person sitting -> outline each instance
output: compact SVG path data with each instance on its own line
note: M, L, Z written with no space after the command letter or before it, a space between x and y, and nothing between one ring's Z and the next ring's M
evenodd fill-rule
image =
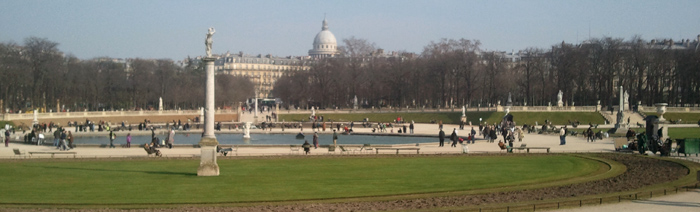
M146 152L150 155L151 154L155 154L157 156L162 157L162 155L160 151L153 146L149 146L148 144L144 144L144 148Z
M503 151L504 149L508 151L506 152L512 153L512 147L506 146L504 142L500 140L499 139L498 145Z
M311 145L308 141L309 140L305 140L304 145L303 143L302 147L304 150L305 154L309 154L310 153L310 149Z

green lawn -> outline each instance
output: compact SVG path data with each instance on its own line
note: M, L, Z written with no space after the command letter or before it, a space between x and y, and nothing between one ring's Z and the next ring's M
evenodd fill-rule
M196 177L199 160L191 159L160 160L144 159L114 160L60 160L56 161L36 160L0 161L0 203L88 204L205 203L300 200L376 196L485 189L557 181L594 173L601 167L597 161L566 155L529 155L525 156L441 156L407 157L312 157L227 159L218 161L221 175L216 177Z
M700 128L696 128L694 127L692 128L668 128L669 130L669 135L672 139L693 138L700 138ZM573 128L569 128L570 131L576 131L580 133L588 129L588 125L585 125L575 129ZM645 132L647 128L631 128L637 133ZM598 132L599 130L603 132L610 130L610 128L597 128L599 129L594 129L594 132Z
M697 124L700 119L700 113L693 113L673 112L668 112L664 114L664 118L669 121L672 120L677 120L681 119L682 124ZM658 116L658 113L654 112L646 112L643 114L650 115L654 115Z
M6 124L8 124L12 126L14 126L14 123L11 121L0 121L0 128L4 128Z
M433 120L437 121L441 120L446 124L458 124L462 115L461 112L442 112L438 113L330 113L332 114L317 113L317 116L324 116L324 120L343 121L354 121L358 122L368 117L371 122L393 122L397 117L401 116L404 120L409 121L413 120L418 123L429 123ZM573 121L577 120L584 125L590 122L596 124L603 124L605 119L598 112L510 112L514 117L515 122L519 125L526 124L535 124L536 120L541 125L546 119L552 122L556 125L568 124L569 120ZM466 117L475 125L479 123L479 118L491 124L495 122L500 122L505 113L503 112L467 112ZM308 121L309 114L280 114L279 120L292 121Z

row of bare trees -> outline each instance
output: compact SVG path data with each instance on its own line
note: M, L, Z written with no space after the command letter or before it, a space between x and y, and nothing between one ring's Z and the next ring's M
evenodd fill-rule
M3 102L1 107L12 111L38 109L55 110L57 109L74 111L89 110L111 110L156 109L162 96L165 109L192 109L204 106L204 69L197 63L190 63L183 67L176 65L172 60L166 59L153 60L147 59L131 59L127 61L115 61L108 59L81 60L69 55L65 56L58 48L59 44L42 38L32 37L25 39L24 46L13 43L0 43L0 98ZM216 103L217 107L228 106L236 106L240 102L253 95L253 85L248 79L229 75L218 75L216 79Z
M596 105L599 100L603 106L617 105L618 87L622 86L629 93L631 106L641 101L644 106L663 101L672 105L695 105L700 103L700 54L694 45L681 49L660 45L653 45L638 37L627 40L606 37L587 41L582 44L568 44L563 42L548 49L529 48L519 53L518 57L500 52L481 52L479 41L463 39L445 39L428 44L419 56L404 52L388 56L377 55L377 46L365 40L353 38L343 40L340 57L325 59L314 64L308 72L289 73L278 80L273 93L277 97L283 98L289 105L303 107L311 106L348 108L353 106L353 99L356 95L361 107L445 107L467 105L484 107L499 102L505 104L510 92L515 105L547 105L556 102L559 89L564 93L564 102L568 105Z

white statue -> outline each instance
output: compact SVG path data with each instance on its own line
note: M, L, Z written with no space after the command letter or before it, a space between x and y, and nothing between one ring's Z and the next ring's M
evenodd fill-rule
M623 95L624 100L624 104L629 104L629 95L627 91L625 91Z
M207 57L211 57L211 53L212 45L213 42L212 37L215 32L215 29L212 27L208 29L208 33L206 35L205 46L206 44L206 53Z
M557 95L558 101L558 102L562 102L563 97L563 93L560 89Z

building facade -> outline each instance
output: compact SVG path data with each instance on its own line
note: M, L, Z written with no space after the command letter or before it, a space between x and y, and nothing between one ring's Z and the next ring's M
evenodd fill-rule
M288 57L282 58L269 55L264 56L260 55L254 56L246 55L241 52L238 54L232 54L228 53L223 55L214 55L217 59L215 62L215 69L218 74L229 74L235 76L241 76L249 78L251 82L255 85L256 98L265 98L272 97L271 94L275 82L285 73L305 70L309 69L310 60L306 57Z

